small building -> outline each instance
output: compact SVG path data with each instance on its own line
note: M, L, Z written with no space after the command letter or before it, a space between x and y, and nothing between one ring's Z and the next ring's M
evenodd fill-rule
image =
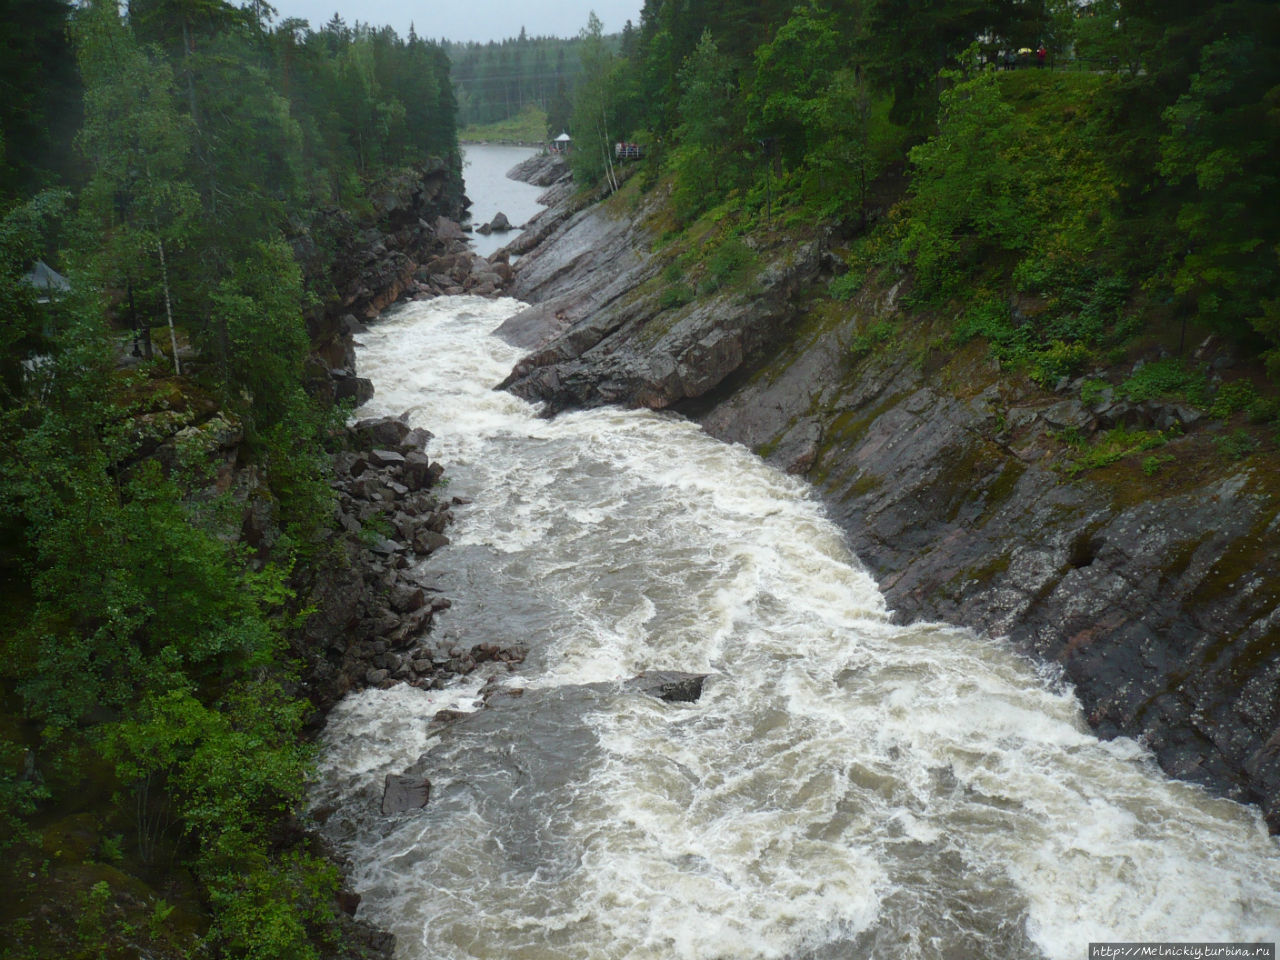
M551 153L566 154L570 152L571 144L571 137L565 132L563 132L549 143L548 149Z

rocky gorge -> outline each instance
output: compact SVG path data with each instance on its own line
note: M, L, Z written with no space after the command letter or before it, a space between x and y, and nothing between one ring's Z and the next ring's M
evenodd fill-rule
M1099 735L1142 738L1168 773L1261 807L1274 832L1280 827L1280 511L1273 451L1235 460L1222 454L1226 425L1184 405L1156 400L1129 402L1111 385L1085 403L1069 379L1048 390L1000 369L977 343L956 348L930 335L930 317L901 304L906 278L869 278L852 302L840 305L813 295L846 266L833 239L816 233L751 244L755 266L746 284L702 283L699 297L671 297L673 285L703 279L662 240L664 195L625 189L606 202L576 194L564 169L532 166L513 175L543 176L549 207L507 251L519 255L509 293L532 304L499 332L527 353L502 386L555 411L612 403L672 409L695 419L713 436L743 444L815 485L901 620L942 619L1008 638L1018 651L1062 671ZM1159 430L1178 469L1144 472L1134 456L1082 472L1073 464L1068 438L1097 436L1116 427ZM1202 358L1228 368L1231 358L1210 340L1200 347Z

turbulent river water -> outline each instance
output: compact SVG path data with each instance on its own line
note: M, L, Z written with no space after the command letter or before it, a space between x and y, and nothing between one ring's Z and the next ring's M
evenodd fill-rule
M453 605L435 627L450 644L526 643L532 654L517 672L498 675L505 691L478 708L480 682L446 692L397 687L349 696L328 719L314 803L337 807L324 829L352 862L363 917L397 934L397 957L597 960L655 958L1084 958L1089 941L1272 941L1280 928L1280 856L1256 812L1163 777L1140 746L1128 739L1101 743L1087 731L1070 691L998 642L940 624L892 625L880 594L804 484L675 417L645 411L591 410L544 420L525 402L493 389L519 355L490 333L518 303L445 297L396 309L361 340L360 366L378 392L362 415L404 412L437 434L430 452L449 467L450 493L469 498L450 533L453 542L426 562ZM700 702L664 703L625 683L649 668L710 673ZM413 769L432 780L433 799L423 811L382 817L378 805L384 776ZM431 722L442 707L476 710L456 722Z

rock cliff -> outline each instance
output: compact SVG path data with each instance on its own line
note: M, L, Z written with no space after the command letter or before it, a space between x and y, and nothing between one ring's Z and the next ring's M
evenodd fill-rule
M1099 734L1143 737L1167 772L1262 807L1273 829L1280 828L1280 474L1274 453L1233 461L1213 442L1221 428L1174 404L1116 404L1109 393L1091 407L997 370L979 345L952 351L911 332L928 328L929 318L902 310L898 288L868 283L856 301L840 305L812 295L838 265L820 237L753 249L752 280L691 294L695 268L656 248L664 198L654 193L592 205L567 200L563 183L548 194L560 202L525 235L512 292L534 304L503 326L503 335L529 352L504 384L519 395L545 402L547 411L609 403L673 408L697 419L715 436L748 445L783 468L811 478L901 619L944 619L1008 638L1017 649L1061 668ZM1147 477L1133 458L1077 474L1060 439L1066 429L1086 436L1119 424L1166 429L1178 436L1163 449L1178 465ZM885 325L899 332L875 350L859 343L856 334Z

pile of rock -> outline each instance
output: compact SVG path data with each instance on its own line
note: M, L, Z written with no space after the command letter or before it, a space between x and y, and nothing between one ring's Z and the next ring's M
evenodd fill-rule
M480 296L494 296L501 292L512 279L513 273L506 254L501 252L488 259L473 252L462 243L443 253L426 260L414 273L414 299L428 299L435 296L469 294Z
M435 615L451 606L418 568L418 561L450 542L443 532L452 520L452 508L465 500L439 497L443 468L424 453L430 432L409 426L405 417L362 420L349 429L348 448L335 455L333 487L336 493L336 521L347 549L349 563L316 589L319 606L304 629L305 641L314 654L306 682L313 700L326 708L351 689L366 686L386 687L402 681L418 687L442 688L450 677L467 674L486 661L510 665L524 660L524 649L485 643L467 649L435 643L429 632Z

